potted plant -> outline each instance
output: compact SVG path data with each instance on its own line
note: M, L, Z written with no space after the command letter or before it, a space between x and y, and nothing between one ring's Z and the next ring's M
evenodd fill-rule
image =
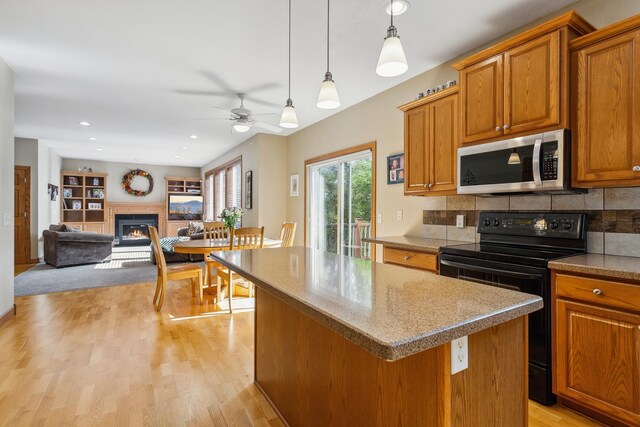
M220 219L224 222L229 232L235 228L243 213L242 209L238 207L230 207L224 209L218 217Z

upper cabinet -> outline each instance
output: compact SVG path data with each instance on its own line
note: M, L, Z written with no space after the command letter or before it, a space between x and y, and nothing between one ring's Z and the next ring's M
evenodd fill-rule
M456 175L457 168L458 128L458 87L453 87L399 107L405 114L405 194L416 195L434 195L455 194L457 186Z
M573 186L578 187L640 186L640 15L633 17L580 38L571 43L572 85L573 175Z
M569 115L568 101L569 90L568 73L569 69L568 52L568 42L595 29L574 12L569 12L471 56L453 65L459 71L460 89L460 127L462 144L498 139L505 135L516 136L568 127Z

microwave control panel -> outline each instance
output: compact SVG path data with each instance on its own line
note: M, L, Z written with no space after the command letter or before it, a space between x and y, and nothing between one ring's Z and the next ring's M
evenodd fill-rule
M542 180L554 180L558 179L558 145L557 141L555 142L543 143L542 173Z

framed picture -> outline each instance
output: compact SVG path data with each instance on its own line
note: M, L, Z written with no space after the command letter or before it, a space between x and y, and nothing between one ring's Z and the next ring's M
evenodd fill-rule
M91 210L98 210L102 209L102 207L101 203L88 203L88 209Z
M72 209L77 210L81 210L82 208L82 202L79 200L74 200L72 204Z
M69 184L70 185L79 185L79 181L77 177L71 176L69 178L68 176Z
M294 174L290 176L290 196L298 196L299 194L299 174Z
M404 153L393 155L387 157L387 184L397 184L404 183L405 178L404 176L405 170Z
M245 209L252 209L252 171L247 171L245 174Z
M100 184L100 178L96 177L94 177L93 180L93 186L99 186Z
M64 188L63 191L63 197L65 198L69 198L73 197L72 189L68 188Z

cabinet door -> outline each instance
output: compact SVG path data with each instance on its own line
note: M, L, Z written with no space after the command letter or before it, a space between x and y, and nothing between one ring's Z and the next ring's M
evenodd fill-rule
M435 101L429 105L430 126L428 150L429 160L429 183L433 184L428 194L444 192L450 193L457 191L457 159L458 137L458 95L452 95L445 98Z
M558 299L556 305L557 394L569 398L619 420L634 425L640 425L640 316L590 305L575 303Z
M105 224L103 223L84 223L83 227L83 231L99 233L100 234L105 234Z
M608 186L625 186L640 185L640 173L633 170L637 166L640 170L640 30L620 35L586 47L572 54L573 75L574 137L574 185L579 187Z
M560 35L557 31L540 37L509 50L504 55L504 104L505 112L503 128L505 134L522 132L559 125L560 121Z
M503 106L504 108L503 89L504 84L503 77L503 55L501 54L468 67L460 71L461 96L462 144L497 137L503 135L502 127L504 123Z
M421 106L409 111L405 112L405 194L419 194L427 191L426 186L429 178L428 174L427 153L427 139L429 128L428 106Z

